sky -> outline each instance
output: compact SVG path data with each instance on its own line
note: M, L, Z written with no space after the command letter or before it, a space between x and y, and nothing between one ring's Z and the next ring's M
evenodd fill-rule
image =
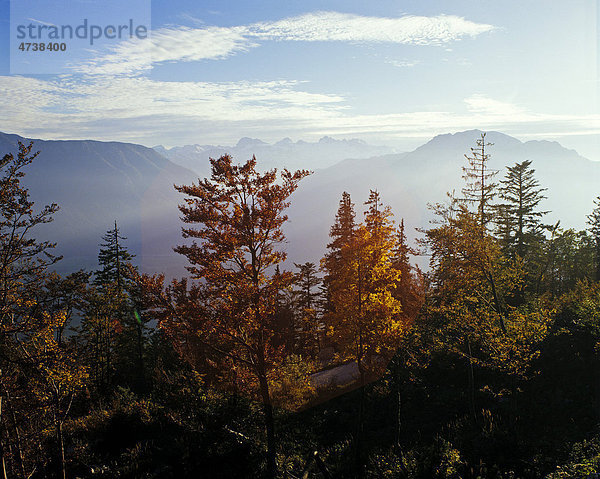
M234 144L243 136L274 142L286 137L312 142L326 135L336 138L360 138L370 143L410 150L438 134L475 129L502 131L523 140L555 140L589 158L600 161L600 113L598 99L597 2L593 0L512 0L316 1L189 0L116 2L112 0L14 0L12 13L10 1L0 0L0 131L46 139L90 139L134 142L146 145ZM99 39L92 45L66 40L67 52L19 52L14 28L22 20L35 25L77 25L86 19L101 26L130 20L149 26L147 38L127 37L115 40Z

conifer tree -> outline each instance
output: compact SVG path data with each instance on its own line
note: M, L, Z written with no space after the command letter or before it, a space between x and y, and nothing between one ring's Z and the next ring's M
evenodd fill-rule
M587 216L588 220L589 230L594 240L596 249L595 250L595 277L596 281L600 281L600 196L594 200L595 207L590 215Z
M498 172L489 168L489 163L490 156L486 151L486 147L493 146L493 143L486 142L485 137L487 133L481 133L480 138L476 140L476 147L472 147L470 155L465 154L468 164L463 167L463 174L466 184L462 191L464 196L463 201L470 206L475 206L477 215L483 232L486 228L491 216L491 202L496 194L495 189L497 184L492 181Z
M95 272L94 284L101 287L114 283L119 294L124 291L129 281L127 277L127 269L135 255L130 254L124 245L124 241L128 239L121 235L116 220L115 220L113 229L109 230L102 238L104 242L100 245L100 249L98 255L98 262L101 268Z
M394 292L394 297L400 300L402 307L402 315L408 321L414 320L422 304L424 297L423 275L418 267L413 267L410 262L410 256L419 254L416 250L408 245L404 223L404 219L402 219L397 230L396 245L395 249L393 253L392 262L393 267L400 272L400 276Z
M335 222L331 228L330 233L331 241L326 247L331 251L326 257L334 261L339 257L342 247L348 244L354 235L355 231L355 215L354 205L351 200L350 193L343 192L336 215Z
M296 267L299 271L296 273L295 282L296 287L295 294L295 307L299 317L298 329L308 334L307 342L308 350L317 355L321 347L321 327L319 314L322 296L319 287L322 283L315 264L311 262L307 262L303 264L294 263Z
M348 246L353 240L356 231L354 202L352 203L350 193L343 192L339 204L334 223L330 229L330 236L331 240L327 247L328 251L321 261L321 268L325 273L323 281L324 310L328 312L332 311L334 306L331 300L331 289L328 284L335 279L333 272L340 268L342 264L342 250Z
M83 326L88 348L88 354L94 382L99 393L107 394L115 384L126 385L138 391L143 390L145 382L144 351L146 339L146 319L141 316L137 288L131 277L135 269L131 261L135 256L130 253L124 242L128 239L121 234L116 221L113 228L105 233L98 255L98 262L100 267L95 273L93 284L96 288L89 291L87 297L88 304L87 313Z
M534 178L535 170L531 168L531 160L526 160L508 168L505 178L500 181L499 196L504 201L498 210L498 226L501 233L500 238L503 248L511 255L517 255L521 258L525 258L533 241L540 236L542 228L541 219L548 212L536 210L539 204L545 197L542 193L547 189L539 187L539 182Z

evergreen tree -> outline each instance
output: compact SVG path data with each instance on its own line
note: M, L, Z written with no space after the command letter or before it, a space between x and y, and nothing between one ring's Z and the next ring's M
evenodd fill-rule
M472 147L470 156L466 154L464 155L468 163L463 169L463 177L467 183L462 190L464 196L463 201L470 206L475 206L482 231L486 228L491 216L491 212L490 205L496 193L495 189L497 184L492 182L497 170L491 170L488 164L490 157L485 148L494 144L485 141L486 133L481 133L480 138L476 140L476 148Z
M308 351L313 354L318 354L321 348L321 321L319 316L319 312L322 301L322 293L319 287L322 283L321 279L317 274L317 268L315 264L311 262L307 262L303 264L294 263L298 271L295 277L295 284L296 288L294 292L295 300L295 308L299 317L297 329L303 333L305 346Z
M405 232L404 219L402 219L397 231L396 243L396 247L393 253L392 262L393 267L400 272L400 277L394 292L394 297L400 300L402 307L402 315L407 321L414 320L423 302L424 293L423 276L421 271L410 264L410 255L416 255L417 251L408 245Z
M97 289L89 291L87 315L83 323L92 375L99 393L108 394L116 384L128 386L137 391L143 390L145 383L144 350L147 337L146 318L142 316L138 289L131 276L136 270L131 261L135 256L131 254L125 244L126 237L121 235L116 220L114 227L105 234L98 255L100 269L96 271L93 284Z
M587 216L588 220L589 230L594 240L595 244L595 277L596 281L600 281L600 196L594 200L595 207L590 215Z
M539 187L539 182L534 178L535 170L531 168L531 161L527 160L507 168L507 173L504 179L500 181L499 196L504 202L498 209L498 219L497 224L501 242L504 249L510 254L525 258L532 243L540 237L542 228L541 219L547 212L536 210L539 204L545 197L542 193L547 189Z
M123 292L129 282L127 275L127 269L135 255L130 254L123 243L127 238L120 235L119 229L115 220L114 228L106 232L102 239L105 242L100 245L100 249L98 255L98 262L101 268L96 271L93 284L102 287L114 283L119 294Z
M341 248L349 243L354 235L356 226L355 223L355 216L354 205L351 200L350 194L343 191L336 217L335 222L332 226L330 232L331 241L326 247L331 251L326 257L334 261L339 257Z
M343 191L336 216L335 221L330 230L330 236L331 240L327 247L328 251L321 261L321 268L325 273L323 280L322 291L324 299L324 310L330 313L333 309L333 304L331 300L331 289L329 285L335 278L329 274L342 266L342 250L348 246L353 240L356 231L354 203L352 203L350 194Z

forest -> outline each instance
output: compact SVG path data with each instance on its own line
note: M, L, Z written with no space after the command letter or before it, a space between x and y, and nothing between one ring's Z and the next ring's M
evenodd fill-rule
M23 181L28 166L39 154L31 143L3 156L0 166L0 477L4 479L67 478L549 478L583 478L600 471L600 197L590 207L586 230L578 231L545 222L544 200L550 193L537 181L532 161L523 161L496 172L488 167L493 148L483 134L463 157L464 189L447 193L446 201L428 205L436 220L419 232L418 244L409 244L401 211L392 212L374 185L364 185L370 199L360 206L344 191L320 264L287 262L284 228L294 191L310 171L262 171L256 157L238 165L228 154L211 160L212 177L175 187L181 194L182 240L174 249L188 260L187 277L178 279L140 272L127 246L127 233L115 222L99 240L98 270L56 274L54 244L37 238L37 227L52 220L60 205L35 206ZM427 258L427 268L415 266L416 257Z

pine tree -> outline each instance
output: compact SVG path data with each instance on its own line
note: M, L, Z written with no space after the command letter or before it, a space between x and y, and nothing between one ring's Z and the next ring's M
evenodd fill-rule
M497 224L503 248L510 254L525 258L533 241L539 238L542 229L541 218L548 212L536 210L539 204L545 197L542 193L547 189L539 187L539 182L534 178L535 170L531 168L531 161L527 160L507 168L507 173L504 179L500 181L499 196L504 202L498 209L499 220Z
M101 268L96 271L93 283L100 287L115 283L119 294L125 289L129 281L127 277L127 269L135 255L130 254L123 243L127 238L120 235L116 219L112 230L107 231L103 238L104 243L100 244L100 249L98 255L98 262Z
M587 216L588 220L589 230L594 240L596 249L595 254L595 277L596 281L600 281L600 196L594 200L595 207L590 215Z
M294 263L295 267L299 270L296 274L295 279L295 284L296 288L294 292L295 300L295 308L299 317L297 328L308 336L303 343L306 342L306 347L313 355L318 354L321 348L321 324L319 312L322 301L321 291L319 287L322 283L315 264L311 262L307 262L303 264Z
M351 200L350 194L344 191L342 195L336 217L335 222L330 231L331 242L326 246L330 251L329 256L333 262L339 256L341 248L350 242L355 232L355 216L354 205Z
M417 268L412 266L410 262L410 256L419 254L416 250L408 245L404 223L404 219L402 219L397 231L396 243L396 247L393 253L392 262L392 267L400 272L400 276L394 292L394 297L398 299L402 306L402 314L407 322L411 321L415 319L423 302L424 296L423 273Z
M324 308L325 312L332 312L334 307L331 298L331 290L330 283L334 281L336 277L329 275L342 267L342 250L348 246L353 240L356 231L354 203L352 203L350 194L343 191L336 216L335 221L330 230L330 236L331 240L327 247L328 251L321 261L321 268L325 273L323 280L322 291L324 299Z
M135 283L131 280L131 274L136 271L131 261L135 256L131 254L125 244L127 238L121 234L116 221L114 227L105 234L98 255L99 268L95 273L93 284L96 288L88 293L88 305L87 314L83 326L87 340L89 359L97 391L105 395L117 384L129 386L138 391L144 390L145 381L144 352L146 340L146 320L140 313L140 307Z
M463 196L463 201L470 206L475 205L482 232L486 228L491 216L490 205L496 193L495 190L497 184L492 181L498 171L490 170L488 163L491 156L486 151L486 147L494 145L485 141L486 133L481 133L480 138L476 140L476 147L471 149L471 155L464 155L468 162L467 166L463 167L463 177L466 182L466 186L462 190Z

